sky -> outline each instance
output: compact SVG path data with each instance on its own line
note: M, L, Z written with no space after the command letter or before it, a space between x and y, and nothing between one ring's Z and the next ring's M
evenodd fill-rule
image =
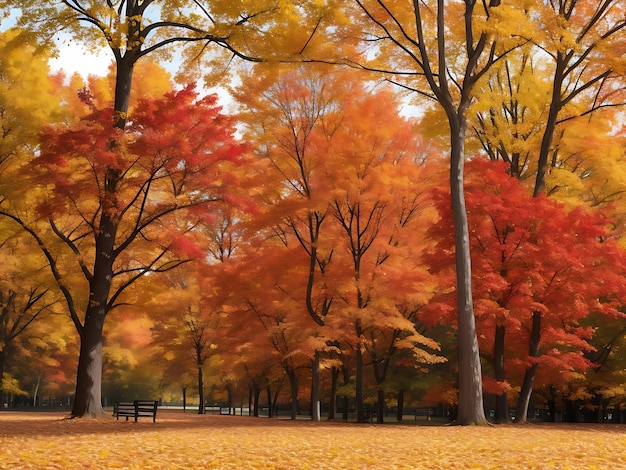
M91 74L98 75L105 75L109 65L113 59L112 52L104 47L99 54L89 53L85 53L84 47L72 41L68 41L69 36L62 33L57 37L57 44L59 51L59 56L51 60L49 64L52 71L56 71L63 69L69 76L76 72L85 77ZM11 14L0 21L0 31L5 30L15 25L15 21L17 16L17 9L13 9Z
M56 40L58 49L58 57L50 60L49 64L51 72L63 70L68 77L76 73L86 78L90 75L105 76L108 72L108 68L114 59L112 51L106 47L101 48L98 52L85 51L85 48L76 42L69 40L69 36L61 34ZM200 87L200 92L214 93L218 94L220 104L227 109L232 109L232 98L223 90L219 88L204 89Z
M109 66L113 59L113 54L108 48L102 48L97 54L92 52L85 52L85 48L73 42L58 43L59 53L58 57L51 60L49 64L52 71L64 70L68 76L78 73L84 77L91 75L106 75Z

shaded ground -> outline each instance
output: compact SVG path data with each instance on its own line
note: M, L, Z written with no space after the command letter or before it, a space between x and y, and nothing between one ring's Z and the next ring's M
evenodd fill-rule
M148 418L127 422L108 417L98 420L67 420L62 413L28 413L0 412L0 469L104 469L113 468L138 469L452 469L626 469L626 425L546 425L475 427L375 425L280 420L276 419L188 414L170 411L159 411L156 425Z

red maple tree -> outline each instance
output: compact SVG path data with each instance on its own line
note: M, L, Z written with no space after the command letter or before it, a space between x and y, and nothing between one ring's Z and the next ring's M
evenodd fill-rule
M525 421L537 368L554 377L585 370L591 365L584 353L592 348L588 342L593 330L581 326L580 320L592 313L619 315L617 308L622 300L619 293L624 291L624 281L614 273L623 270L623 254L607 233L608 221L602 212L586 210L581 207L571 210L546 197L535 197L516 179L509 176L503 164L476 159L468 162L467 206L469 215L475 305L481 353L492 362L491 377L485 377L485 389L497 396L496 421L508 421L507 394L514 386L520 387L516 416L518 421ZM445 191L438 191L434 198L442 218L430 231L437 242L429 257L434 272L449 276L453 266L450 210ZM442 314L442 321L453 323L453 293L450 287L443 285L437 302L429 307L432 314Z

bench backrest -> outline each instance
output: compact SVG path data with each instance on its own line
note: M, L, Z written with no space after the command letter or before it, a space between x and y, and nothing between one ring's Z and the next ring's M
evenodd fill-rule
M119 402L114 407L114 415L119 419L120 416L125 417L127 421L129 417L134 417L135 421L141 416L144 417L153 416L153 422L155 422L158 405L158 400L136 400L132 402Z
M158 401L148 400L134 400L134 406L138 413L150 413L151 415L156 412L158 405Z

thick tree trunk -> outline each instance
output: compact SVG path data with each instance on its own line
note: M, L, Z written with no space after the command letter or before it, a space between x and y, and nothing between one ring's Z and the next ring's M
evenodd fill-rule
M532 392L535 375L537 367L537 362L533 362L531 366L526 369L524 377L516 410L516 423L526 423L529 404ZM532 315L532 323L529 344L529 357L533 358L537 357L538 348L540 339L541 323L541 314L535 311Z
M466 127L465 116L461 113L457 116L451 116L450 122L451 128L451 150L450 173L451 201L454 224L456 259L456 270L458 321L458 369L459 403L457 419L457 424L464 425L479 425L488 424L484 413L482 383L482 374L472 301L472 292L470 246L468 225L464 194L464 143Z
M102 368L102 346L103 336L102 331L104 316L92 312L87 315L85 326L80 337L80 351L74 402L71 414L72 417L89 417L96 418L104 416L104 412L101 400ZM93 314L102 317L94 319ZM95 309L90 307L88 312Z
M83 325L77 325L81 342L74 406L71 415L73 417L99 417L104 415L101 402L102 362L103 326L109 307L108 303L113 274L113 263L115 259L115 242L119 222L116 218L114 211L102 210L99 226L99 232L96 237L93 275L89 282L90 290L89 302ZM110 208L116 207L116 193L120 175L118 170L110 169L106 173L104 184L105 192L103 206Z
M273 414L272 415L273 406L271 390L269 383L266 386L267 399L268 413L268 418L272 418Z
M504 355L505 335L505 325L497 325L496 327L494 343L494 370L496 382L497 381L501 383L505 381ZM509 413L507 392L503 392L496 396L495 417L495 422L499 424L510 422Z
M116 62L116 79L114 100L115 118L114 126L120 129L124 129L126 123L131 91L134 68L139 50L137 49L133 51L128 51L119 58Z

